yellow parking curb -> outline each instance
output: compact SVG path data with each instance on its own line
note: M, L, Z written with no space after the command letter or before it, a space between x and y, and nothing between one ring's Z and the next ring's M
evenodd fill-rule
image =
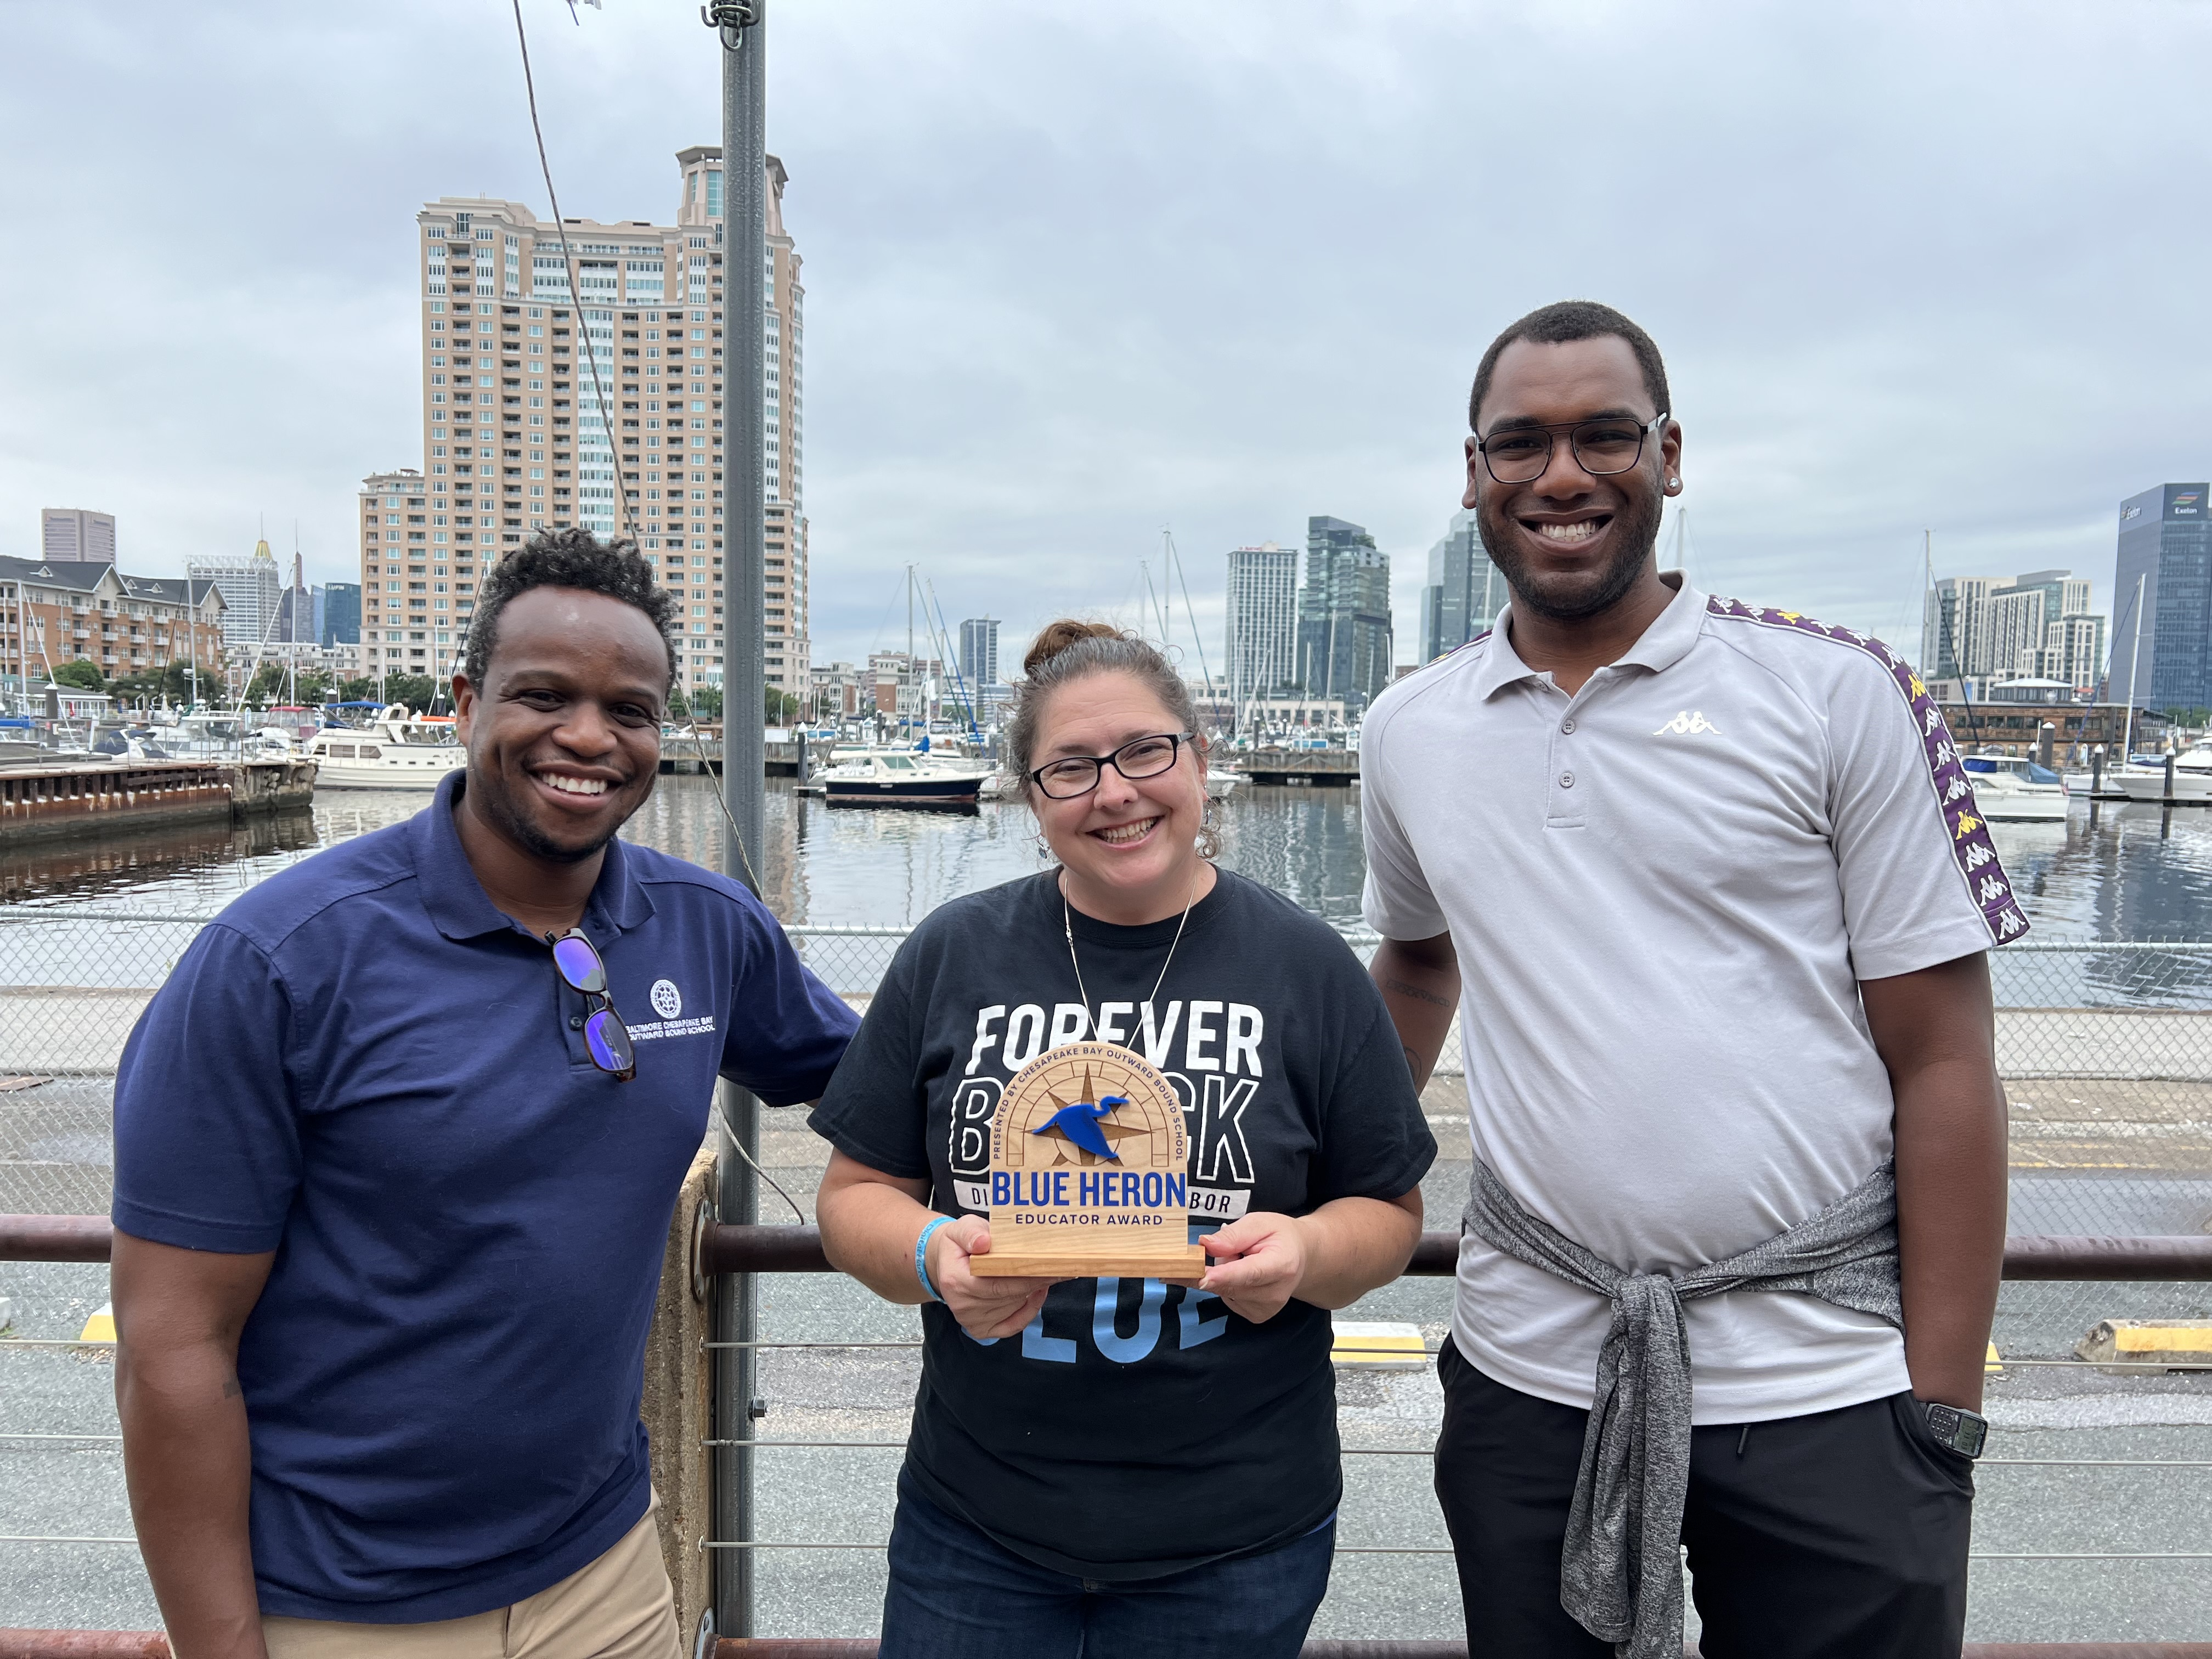
M86 1342L113 1342L118 1340L111 1304L104 1304L87 1320L77 1340Z
M2100 1322L2075 1347L2077 1356L2090 1362L2136 1366L2165 1364L2195 1364L2212 1363L2212 1320L2148 1321L2119 1319Z
M1353 1321L1333 1321L1332 1361L1338 1365L1372 1369L1421 1369L1429 1362L1425 1345L1419 1327L1412 1323Z
M2004 1370L1998 1350L1992 1340L1988 1344L1985 1362L1985 1374L2002 1374Z

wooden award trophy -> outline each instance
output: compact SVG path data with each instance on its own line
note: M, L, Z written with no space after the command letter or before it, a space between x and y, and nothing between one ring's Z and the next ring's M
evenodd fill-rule
M1162 1074L1137 1053L1116 1044L1086 1041L1052 1049L1024 1066L1006 1085L992 1129L990 1252L969 1257L969 1269L978 1277L1086 1278L1108 1276L1197 1280L1207 1267L1204 1249L1188 1242L1187 1202L1188 1142L1179 1098Z

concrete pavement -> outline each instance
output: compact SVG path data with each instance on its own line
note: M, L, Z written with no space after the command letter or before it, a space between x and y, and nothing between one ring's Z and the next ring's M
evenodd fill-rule
M1980 1477L1978 1553L2212 1553L2212 1468L2061 1467L2007 1459L2212 1461L2212 1377L2117 1378L2015 1365L1991 1382L1990 1413L1999 1427ZM2212 1629L2212 1562L1980 1561L1974 1566L1970 1635L1979 1640L2203 1639ZM1339 1541L1345 1547L1439 1548L1443 1540L1425 1457L1442 1405L1432 1371L1339 1373L1340 1422L1349 1454ZM901 1442L920 1363L913 1350L796 1349L764 1354L765 1439ZM101 1208L105 1197L104 1085L58 1084L0 1097L0 1208ZM898 1450L765 1448L759 1455L761 1537L773 1542L881 1543L888 1527ZM0 1626L145 1628L159 1621L134 1550L128 1546L9 1543L0 1543ZM127 1536L119 1454L112 1442L0 1439L0 1534ZM1462 1632L1457 1589L1448 1556L1343 1553L1315 1633L1335 1637L1446 1637ZM882 1558L872 1550L764 1550L759 1569L763 1634L864 1635L873 1632L882 1586ZM2185 1218L2203 1185L2187 1158L2124 1170L2052 1163L2050 1141L2015 1132L2016 1200L2066 1215ZM0 1432L112 1434L112 1367L103 1357L52 1350L0 1351ZM2008 1357L2063 1354L2095 1318L2139 1311L2202 1316L2207 1285L2009 1285L1998 1337ZM918 1318L840 1278L806 1275L763 1279L763 1338L791 1341L912 1341ZM15 1299L17 1336L72 1338L106 1295L104 1267L0 1264L0 1294ZM1433 1085L1426 1102L1443 1154L1425 1188L1431 1227L1455 1224L1467 1174L1463 1091L1451 1078ZM797 1112L768 1113L763 1162L806 1207L826 1153ZM1449 1281L1404 1279L1366 1297L1346 1316L1410 1321L1438 1341L1449 1314ZM2093 1155L2142 1139L2107 1133L2076 1140ZM2069 1184L2057 1197L2040 1196L2030 1181ZM766 1194L763 1218L778 1219L779 1200Z

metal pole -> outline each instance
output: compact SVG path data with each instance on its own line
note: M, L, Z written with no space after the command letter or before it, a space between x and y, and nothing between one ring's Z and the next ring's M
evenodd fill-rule
M765 0L718 6L705 10L722 47L724 448L722 490L727 603L724 647L722 785L731 818L724 869L760 893L757 854L763 848L764 528L765 90ZM714 1450L714 1537L733 1540L756 1538L753 1452L757 1378L754 1348L718 1350L713 1413L715 1438L731 1443ZM758 1188L750 1163L759 1151L760 1103L748 1091L725 1083L721 1090L724 1127L746 1156L721 1158L717 1211L723 1220L751 1224L758 1220ZM726 1638L755 1633L753 1551L717 1550L714 1596L716 1632ZM718 1279L714 1324L716 1340L750 1343L757 1339L757 1296L756 1279L748 1273Z

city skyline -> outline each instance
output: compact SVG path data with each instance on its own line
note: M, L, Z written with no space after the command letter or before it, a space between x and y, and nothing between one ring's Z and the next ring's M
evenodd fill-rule
M2147 21L2033 7L2005 37L2005 74L1986 75L1987 34L1955 15L1868 29L1841 15L1721 8L1671 21L1626 13L1595 60L1577 26L1457 6L1329 16L1327 28L1236 0L1199 15L1154 4L1080 19L956 4L943 11L926 76L895 46L894 12L780 12L770 69L771 145L805 184L798 220L816 331L806 386L811 557L836 580L811 590L812 658L863 659L897 568L919 558L954 614L989 605L1012 638L1055 614L1117 608L1164 521L1192 549L1294 542L1308 512L1337 510L1369 526L1392 562L1399 661L1413 659L1425 554L1458 502L1466 381L1492 332L1536 303L1577 294L1618 303L1660 341L1682 419L1695 580L1709 592L1791 606L1901 643L1919 631L1922 529L1934 529L1938 574L2070 568L2110 616L2112 504L2153 479L2201 477L2212 394L2179 357L2142 349L2141 318L2185 313L2212 228L2160 205L2195 187L2192 56L2212 46L2212 16L2193 9ZM548 209L503 20L400 0L368 32L334 15L217 0L157 70L79 8L31 9L15 20L0 118L40 164L0 181L13 222L83 244L82 280L54 286L27 261L0 276L19 313L41 321L0 370L0 552L31 553L39 507L84 502L116 515L149 568L252 545L257 514L299 520L314 582L353 576L361 478L417 458L421 390L393 368L419 354L420 247L391 234L398 215L457 191ZM664 200L668 155L713 128L716 64L691 14L554 9L532 32L550 156L568 212L611 223ZM1541 118L1528 71L1571 68L1632 122L1667 120L1684 161L1648 259L1610 257L1642 194L1579 136L1525 179L1474 181L1455 159ZM1571 232L1502 252L1492 233L1571 180L1590 192ZM1741 139L1766 120L1814 122L1826 136L1809 187ZM1341 226L1258 281L1253 254L1296 232L1318 198L1335 204ZM1218 641L1226 594L1209 582L1199 620ZM2130 156L2121 178L2084 163L2116 143ZM2064 437L2019 410L2067 407ZM1328 107L1328 123L1281 120L1284 107ZM94 80L110 90L95 108L66 89ZM140 181L119 212L106 180ZM1744 193L1777 206L1754 227ZM1931 107L1923 76L1954 88Z

